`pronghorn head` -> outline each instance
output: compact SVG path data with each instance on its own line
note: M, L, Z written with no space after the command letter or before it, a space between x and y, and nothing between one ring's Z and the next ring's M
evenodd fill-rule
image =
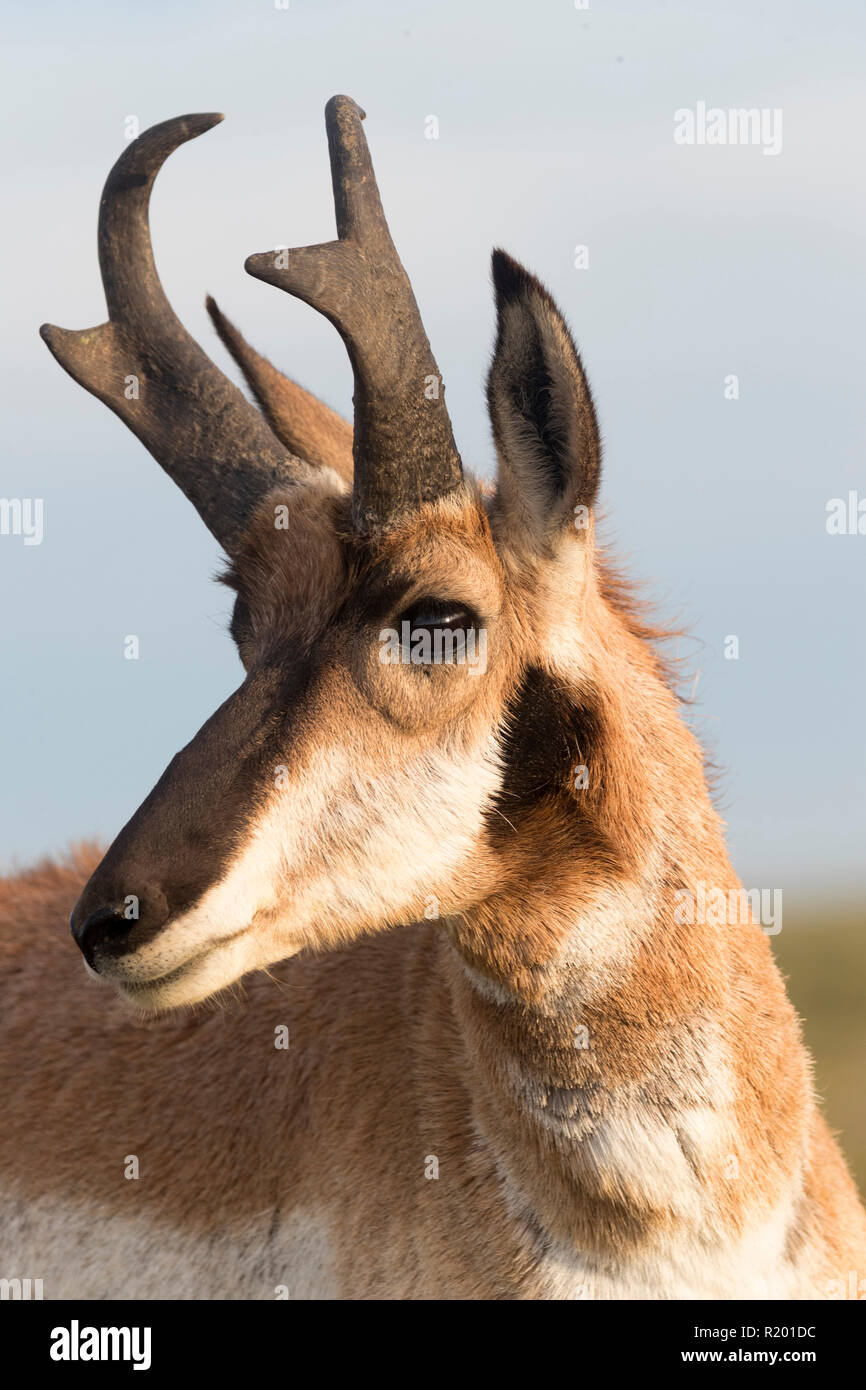
M354 372L354 430L250 350L211 302L215 326L246 372L262 414L224 377L173 316L154 268L148 226L148 202L155 175L173 149L217 123L218 116L187 116L153 128L128 147L108 178L101 205L98 248L110 319L96 329L73 333L46 326L42 333L61 366L123 419L182 488L231 558L226 581L237 591L232 630L246 674L242 684L177 756L109 849L74 910L71 929L91 968L144 1008L193 1003L268 963L423 917L452 918L490 897L502 872L502 846L532 813L535 792L582 760L578 735L564 751L551 721L551 691L559 683L593 694L593 646L608 599L594 551L592 510L599 479L600 445L589 388L566 324L543 286L502 251L492 257L499 330L487 390L499 464L498 488L490 493L466 480L450 427L437 367L383 213L357 105L337 96L326 114L339 240L250 258L249 272L305 300L333 321L345 342Z

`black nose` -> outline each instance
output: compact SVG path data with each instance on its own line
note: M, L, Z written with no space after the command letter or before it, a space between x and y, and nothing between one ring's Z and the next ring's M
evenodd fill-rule
M100 950L104 952L111 946L116 954L117 946L124 942L135 922L126 918L120 909L110 906L104 906L91 913L80 923L76 922L75 912L70 921L71 931L89 966L98 973L97 954Z

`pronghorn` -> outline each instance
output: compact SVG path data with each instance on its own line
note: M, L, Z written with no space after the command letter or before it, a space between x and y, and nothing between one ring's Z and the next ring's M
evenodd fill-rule
M122 418L188 496L228 555L236 597L231 630L247 675L180 754L102 858L88 848L3 883L3 1274L42 1278L46 1298L829 1298L866 1274L866 1219L816 1102L798 1024L758 921L684 921L676 903L703 884L738 895L697 742L684 724L653 635L594 539L601 448L590 388L565 321L541 283L501 250L492 256L498 327L487 392L500 473L495 492L464 478L435 361L385 221L357 104L338 96L325 109L339 240L250 258L248 271L324 312L342 335L354 370L354 429L252 351L212 302L217 332L242 366L261 413L218 370L174 317L154 269L148 226L149 191L166 156L222 118L190 115L153 128L128 147L110 174L101 203L98 251L110 318L92 331L42 330L60 365ZM424 642L442 633L485 636L485 661L434 660ZM187 1009L245 978L243 994L225 1010ZM61 927L72 906L72 931L90 974L115 989L93 989ZM383 660L384 634L397 632L403 658Z

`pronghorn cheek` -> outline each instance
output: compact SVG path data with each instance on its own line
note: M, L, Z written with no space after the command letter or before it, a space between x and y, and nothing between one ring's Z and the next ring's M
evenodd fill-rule
M301 948L326 949L365 933L425 917L434 919L461 910L480 888L479 854L488 806L503 781L499 742L488 732L454 734L433 750L402 736L388 742L386 729L377 720L378 736L366 726L325 742L314 697L305 703L307 735L298 729L290 745L275 741L256 758L256 784L247 820L235 827L232 852L190 904L179 912L165 911L156 926L122 951L100 959L100 970L141 1006L161 1009L207 996L249 971L288 957ZM336 694L330 685L320 696Z
M271 799L234 874L257 888L250 900L276 944L324 948L366 931L457 910L478 887L478 852L484 833L484 815L502 777L499 745L491 735L483 735L469 748L419 751L389 762L377 748L344 746L311 750ZM266 924L267 913L277 914Z

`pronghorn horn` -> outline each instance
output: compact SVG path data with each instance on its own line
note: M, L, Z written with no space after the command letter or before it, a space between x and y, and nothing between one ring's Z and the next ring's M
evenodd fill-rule
M271 487L295 474L303 465L281 446L258 411L223 374L186 331L169 304L155 268L149 228L149 200L155 177L169 155L183 143L205 132L224 119L219 113L181 116L149 128L126 149L109 173L101 198L98 232L99 262L109 315L108 322L90 330L70 331L44 324L40 331L51 352L69 374L123 420L189 498L215 537L230 552L256 503Z
M447 493L461 484L462 470L444 400L443 389L414 295L389 233L362 125L365 113L347 96L334 96L325 110L338 237L337 241L280 252L268 252L250 257L245 265L249 273L304 300L334 323L346 345L354 369L354 519L359 531L375 530L416 505Z
M316 467L331 466L351 488L353 474L352 427L345 419L276 368L270 361L254 350L235 326L224 314L212 297L207 296L206 307L221 341L240 367L255 398L273 432L289 451Z

